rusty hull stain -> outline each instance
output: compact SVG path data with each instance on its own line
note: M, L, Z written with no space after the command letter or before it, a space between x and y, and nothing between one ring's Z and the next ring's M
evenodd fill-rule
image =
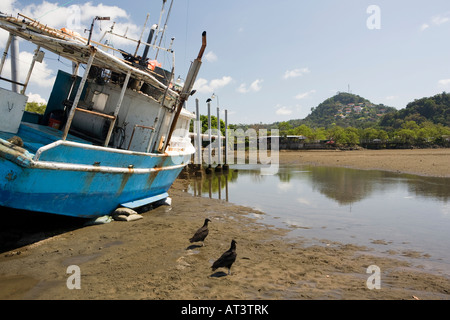
M134 172L134 169L129 167L127 173L124 173L122 174L123 176L121 183L118 190L116 194L119 195L122 193L129 179Z

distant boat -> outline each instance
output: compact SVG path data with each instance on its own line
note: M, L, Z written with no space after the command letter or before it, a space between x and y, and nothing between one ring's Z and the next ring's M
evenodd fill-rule
M147 41L135 41L145 48L143 57L128 53L91 40L91 33L87 39L69 30L52 28L21 14L15 17L0 13L0 27L8 31L10 35L0 64L0 79L11 82L22 87L21 93L0 88L0 206L85 218L91 218L110 214L119 206L135 208L167 198L169 189L181 171L189 162L195 150L189 136L189 124L194 115L183 107L192 92L192 88L201 65L201 61L206 45L206 31L202 35L202 44L197 57L192 64L183 85L174 80L174 65L171 71L163 69L158 62L147 58L148 49L173 53L171 49L161 48L150 42L155 29L151 30ZM30 75L36 62L42 61L45 49L73 62L73 74L58 72L44 115L24 112L27 99L25 92L29 78L23 83L1 77L1 73L12 38L18 36L37 46L30 68ZM78 68L83 65L83 77L78 76ZM95 20L107 20L98 16L92 21L91 32ZM120 58L108 52L112 50L121 54Z

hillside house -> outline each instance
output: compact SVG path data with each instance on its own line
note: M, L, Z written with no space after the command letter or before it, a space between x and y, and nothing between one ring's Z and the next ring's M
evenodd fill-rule
M355 112L359 114L359 112L360 114L362 110L362 106L355 106L353 109Z

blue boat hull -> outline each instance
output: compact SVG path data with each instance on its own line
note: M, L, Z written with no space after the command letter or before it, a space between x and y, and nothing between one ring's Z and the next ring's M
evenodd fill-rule
M167 192L183 168L190 160L190 153L178 154L158 154L140 153L86 145L78 142L64 141L59 140L41 148L34 154L20 148L12 148L10 143L0 138L0 206L86 218L90 218L110 214L119 206L125 203L135 202L140 204L163 197Z
M1 177L12 177L11 182L4 184L0 196L0 204L6 207L66 215L85 218L96 217L112 213L117 207L124 203L156 196L166 193L183 168L175 169L146 174L133 174L128 176L123 174L85 173L65 171L50 171L29 168L16 170L12 169L5 171L3 164L0 173Z

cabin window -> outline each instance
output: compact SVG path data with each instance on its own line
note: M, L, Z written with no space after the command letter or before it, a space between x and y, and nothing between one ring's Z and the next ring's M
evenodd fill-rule
M100 91L95 91L92 100L94 109L101 112L104 111L109 95L104 93L98 92Z

